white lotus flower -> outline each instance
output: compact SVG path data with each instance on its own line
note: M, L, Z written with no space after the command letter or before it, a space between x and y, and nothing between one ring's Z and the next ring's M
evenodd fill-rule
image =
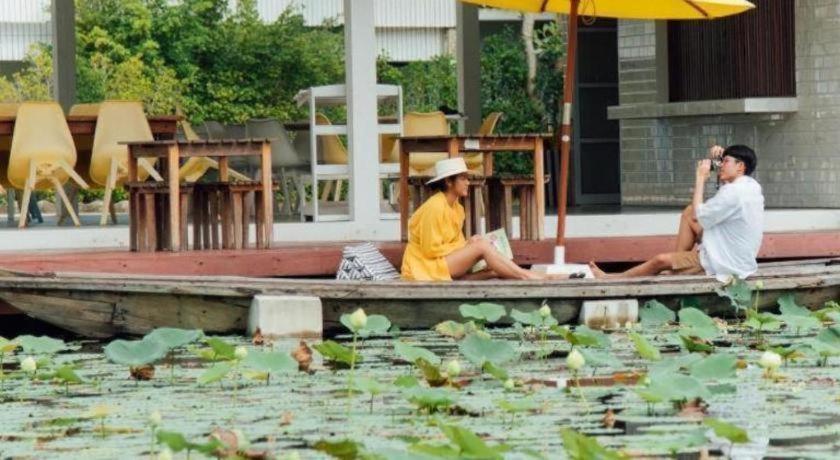
M515 383L512 379L508 379L504 382L504 386L505 390L513 390L515 387Z
M460 364L458 360L452 360L447 363L446 368L447 375L451 378L456 377L461 373L461 368Z
M550 316L551 316L551 311L550 307L546 304L543 304L541 308L539 309L539 313L542 318L546 318Z
M167 447L165 447L158 453L157 458L159 460L171 460L173 459L173 455L171 450Z
M763 353L759 360L759 365L763 368L771 372L780 367L782 363L782 359L780 355L772 351L767 350Z
M160 425L162 421L162 417L159 411L155 410L151 412L150 411L148 418L148 420L151 426L156 427Z
M755 283L755 288L759 290L763 289L764 288L764 284L762 280L757 280Z
M248 353L248 351L246 347L242 346L239 346L235 348L234 355L237 359L241 360L247 357Z
M350 319L350 323L352 327L356 330L362 329L366 326L367 322L367 316L363 309L360 308L351 314Z
M21 370L22 370L28 374L34 373L37 369L37 364L34 358L30 357L27 357L21 361L20 366Z
M581 353L577 349L573 349L567 357L566 361L567 365L571 370L576 371L580 370L586 363L585 359Z

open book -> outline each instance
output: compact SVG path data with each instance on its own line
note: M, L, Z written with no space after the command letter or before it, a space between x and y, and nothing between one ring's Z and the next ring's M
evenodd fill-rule
M485 234L484 237L489 240L494 247L505 257L511 261L513 258L513 253L507 236L505 230L501 228ZM470 270L470 273L475 273L487 269L487 263L482 259L477 262Z

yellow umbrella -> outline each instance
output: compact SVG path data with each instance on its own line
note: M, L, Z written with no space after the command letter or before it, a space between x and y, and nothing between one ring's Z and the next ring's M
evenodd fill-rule
M578 16L618 18L623 19L712 19L737 14L755 7L747 0L460 0L464 2L497 8L539 13L546 12L569 14L568 28L567 59L564 78L564 105L559 135L561 162L560 182L558 189L558 222L555 257L555 264L564 264L565 225L569 161L571 142L571 122L577 42Z

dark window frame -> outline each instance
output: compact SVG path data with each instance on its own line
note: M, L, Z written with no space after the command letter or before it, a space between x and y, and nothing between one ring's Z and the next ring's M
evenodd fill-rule
M709 21L669 21L667 27L668 50L669 102L678 102L759 97L796 97L795 66L795 0L752 0L756 8L740 15Z

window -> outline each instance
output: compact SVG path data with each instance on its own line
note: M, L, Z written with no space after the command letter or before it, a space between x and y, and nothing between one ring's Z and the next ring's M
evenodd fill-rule
M794 26L795 10L795 0L751 0L757 7L749 12L727 18L708 21L669 21L668 26L669 101L673 102L758 97L791 97L796 95L795 78Z

